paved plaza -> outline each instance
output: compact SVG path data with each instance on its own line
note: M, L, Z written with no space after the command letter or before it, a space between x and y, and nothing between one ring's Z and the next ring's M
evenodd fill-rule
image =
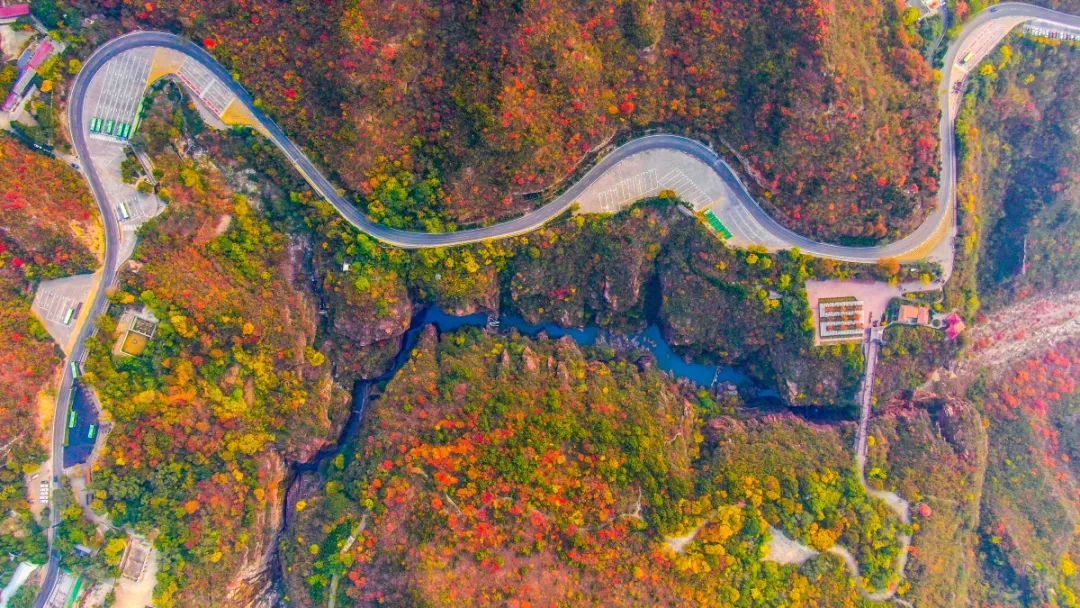
M85 304L94 286L94 274L84 274L65 278L43 281L38 286L31 308L33 312L41 321L52 338L67 352L73 331L77 326Z
M672 149L655 149L637 153L622 160L588 187L575 199L582 213L615 213L642 199L656 196L665 191L671 191L698 212L710 211L733 233L728 242L735 246L762 245L770 249L780 249L790 246L770 232L741 204L729 185L707 164L688 154Z

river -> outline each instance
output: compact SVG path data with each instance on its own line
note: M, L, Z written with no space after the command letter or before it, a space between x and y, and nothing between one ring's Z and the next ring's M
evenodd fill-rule
M402 346L389 370L375 379L357 381L353 391L353 405L351 413L338 441L322 450L308 462L297 464L295 468L297 473L318 471L322 463L341 452L358 430L372 385L389 380L408 360L424 328L432 324L442 333L451 332L465 327L486 328L503 332L514 330L533 338L543 333L554 339L569 337L582 346L613 346L623 349L639 349L648 351L655 359L657 368L679 378L687 379L702 387L712 388L722 383L726 383L765 399L777 397L775 391L759 387L748 377L733 367L708 365L688 362L676 353L663 337L658 325L651 324L643 331L629 334L613 332L594 326L582 328L567 328L551 323L531 324L515 314L493 317L484 312L460 316L450 314L437 307L428 307L414 317L404 336Z
M687 361L675 352L656 324L649 324L644 331L629 333L616 332L595 326L580 328L566 328L553 323L532 324L516 315L491 316L483 312L460 316L450 314L436 307L428 307L414 317L402 340L402 346L389 370L376 378L358 381L354 386L352 408L348 419L337 441L321 450L307 462L295 464L284 505L282 534L289 529L294 511L290 506L321 485L321 468L348 447L362 426L363 416L370 402L373 387L392 378L410 358L424 328L433 324L441 334L468 327L483 328L504 333L514 330L533 338L542 333L553 339L569 337L582 347L611 347L623 351L636 350L647 351L654 359L656 368L680 379L688 380L704 388L735 387L759 412L788 411L813 422L833 423L852 419L844 408L816 407L787 407L773 389L762 387L751 378L734 367L702 364ZM277 593L283 595L284 571L277 576ZM282 568L283 564L278 556L272 568Z

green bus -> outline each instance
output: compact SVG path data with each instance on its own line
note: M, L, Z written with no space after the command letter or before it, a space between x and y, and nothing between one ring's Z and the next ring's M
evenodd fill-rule
M88 429L87 438L90 439L94 439L96 432L97 428L95 424L91 424Z
M69 409L68 426L69 429L73 429L77 421L77 412L73 409Z
M74 315L75 307L70 307L66 312L63 319L63 325L69 325L73 319Z
M96 116L92 121L90 127L90 133L98 133L101 129L101 124L102 120Z
M79 366L77 361L72 360L70 363L70 368L71 374L73 379L78 379L80 376L80 371Z
M733 235L723 224L711 209L705 212L704 216L709 225L725 240L731 238Z
M973 52L969 50L963 57L960 62L960 65L966 65L973 57Z
M107 134L112 135L114 128L115 124L113 120L107 120L105 124L104 131Z

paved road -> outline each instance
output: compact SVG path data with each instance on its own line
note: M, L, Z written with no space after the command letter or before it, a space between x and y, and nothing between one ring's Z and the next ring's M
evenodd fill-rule
M105 306L105 288L115 283L120 237L119 227L89 152L83 109L90 80L113 58L127 50L138 48L171 48L195 60L216 75L254 115L270 138L315 190L332 204L345 219L362 231L390 245L406 248L420 248L455 245L513 236L532 231L564 212L591 183L622 159L642 151L663 148L679 150L707 163L730 186L740 202L768 232L794 247L815 256L871 263L883 257L895 257L918 249L936 237L952 216L956 169L954 129L950 98L957 53L988 25L1003 19L1038 19L1065 26L1080 28L1080 17L1024 4L1004 3L971 19L946 53L940 97L942 111L940 131L942 166L938 204L925 222L912 233L898 241L873 247L846 247L814 241L782 227L759 207L728 165L710 149L694 140L672 135L656 135L636 139L611 152L559 197L530 213L496 225L449 233L428 233L397 230L374 223L341 194L322 173L268 116L254 106L251 95L233 79L231 73L203 49L172 34L161 32L136 32L116 38L97 49L84 64L72 87L69 98L68 121L75 150L97 202L105 229L105 258L98 287L90 299L88 321L79 329L69 360L81 361L85 353L85 340ZM53 484L57 486L62 459L63 423L71 396L72 380L69 365L65 365L58 398L52 440ZM37 602L41 607L56 580L57 560L50 559L46 587ZM51 514L51 524L57 524L58 514Z

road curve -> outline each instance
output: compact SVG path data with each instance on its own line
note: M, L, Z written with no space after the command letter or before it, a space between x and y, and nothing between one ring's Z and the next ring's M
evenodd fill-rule
M87 87L95 74L115 56L134 48L168 48L179 52L199 62L231 90L256 119L273 142L319 194L333 205L341 215L358 229L387 244L404 248L422 248L458 245L519 235L536 229L565 211L588 187L613 166L629 156L652 149L670 149L685 153L711 167L736 195L738 200L773 237L810 255L871 264L884 257L899 257L919 248L936 234L951 211L955 173L955 153L952 132L954 118L949 110L950 84L957 50L986 24L1005 18L1042 19L1080 28L1080 17L1028 5L1013 3L997 5L993 12L985 11L971 20L951 46L946 58L941 90L942 115L939 128L942 145L942 184L938 202L934 210L915 231L901 239L887 244L864 247L843 246L815 241L781 226L758 205L729 166L711 149L697 141L676 135L664 134L641 137L619 147L603 158L563 193L538 209L513 219L490 226L445 233L431 233L395 229L373 222L350 201L346 199L277 124L256 107L251 96L232 76L230 72L201 47L170 33L139 31L116 38L99 47L83 67L70 93L69 124L77 152L92 183L97 179L88 152L82 107Z
M710 166L732 189L740 203L772 236L813 256L868 263L916 251L940 235L940 229L952 230L956 170L954 120L949 104L958 51L985 27L1001 19L1040 20L1067 27L1080 28L1080 17L1021 3L1002 3L970 19L945 56L940 94L941 116L939 128L942 164L938 202L933 211L914 232L896 241L872 247L847 247L815 241L781 226L758 205L729 166L715 152L695 140L673 135L656 135L638 138L614 150L559 196L542 207L514 219L490 226L447 233L426 233L394 229L373 222L340 193L324 175L270 118L254 105L251 95L207 51L171 33L138 31L114 39L99 47L84 64L69 93L68 124L74 148L98 205L105 231L105 254L99 282L90 298L90 306L63 371L54 420L52 447L54 488L58 483L63 451L63 422L73 386L69 362L83 360L86 339L106 304L105 289L116 281L120 237L119 226L89 151L83 113L87 88L93 78L112 58L129 49L159 47L173 49L195 60L218 77L259 122L263 130L319 195L328 200L344 218L358 229L387 244L404 248L422 248L458 245L513 236L533 231L565 211L586 188L622 159L650 149L672 149L686 153ZM57 577L57 559L51 554L45 588L38 598L38 606L43 605ZM59 520L54 508L50 516L53 527Z

